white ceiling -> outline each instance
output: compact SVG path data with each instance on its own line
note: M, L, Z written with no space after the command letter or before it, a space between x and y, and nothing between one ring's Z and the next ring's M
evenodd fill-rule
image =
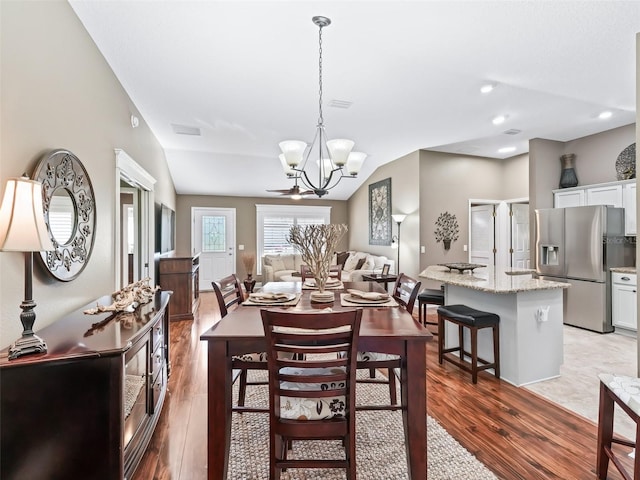
M328 16L333 23L323 30L324 119L329 138L351 138L357 143L354 149L370 154L358 179L344 179L325 199L347 199L377 167L421 148L502 159L527 152L531 137L566 141L635 122L636 33L640 31L640 1L294 1L147 1L69 0L77 14L164 149L178 194L273 196L264 190L292 187L280 168L278 142L288 139L312 140L318 115L318 30L311 20L314 15ZM199 127L202 136L177 135L171 124ZM348 110L325 105L333 99L354 102ZM481 94L479 88L488 81L497 84L492 94ZM508 116L503 125L493 125L491 119L500 114ZM608 121L597 118L604 109L614 113ZM499 154L499 147L516 146L516 152ZM508 129L522 130L518 135L503 134Z

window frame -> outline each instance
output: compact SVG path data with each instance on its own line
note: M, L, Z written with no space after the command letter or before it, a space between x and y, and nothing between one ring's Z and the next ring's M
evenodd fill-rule
M258 275L262 275L262 259L264 255L264 226L265 218L272 216L289 216L293 217L295 226L299 219L311 217L322 217L327 225L331 220L331 206L289 205L278 205L256 204L256 258L258 259L256 269Z

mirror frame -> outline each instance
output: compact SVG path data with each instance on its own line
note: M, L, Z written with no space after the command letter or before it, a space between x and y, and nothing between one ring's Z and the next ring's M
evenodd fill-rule
M63 281L70 281L76 278L84 269L90 258L95 240L96 218L95 198L93 188L89 177L81 161L71 151L59 149L46 154L39 162L31 178L40 181L42 186L44 216L48 234L54 246L54 251L40 252L40 256L45 267L56 279ZM49 221L49 208L52 196L58 188L65 188L72 198L75 214L75 228L73 234L65 244L60 244L52 234Z

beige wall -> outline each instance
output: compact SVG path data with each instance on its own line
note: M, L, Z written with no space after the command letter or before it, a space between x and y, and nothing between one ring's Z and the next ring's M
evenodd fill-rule
M469 200L504 200L528 197L528 163L526 154L503 160L458 155L422 150L420 158L421 212L420 211L421 224L420 237L426 251L420 258L420 269L433 264L468 260L468 253L463 247L469 243ZM446 211L455 215L459 225L459 237L457 241L452 242L450 250L445 250L442 243L437 243L434 235L435 223L439 215ZM436 283L425 281L426 286L435 287Z
M76 280L69 282L56 281L46 274L39 262L35 262L33 295L37 306L36 330L54 321L62 315L112 291L115 284L114 260L115 159L114 148L123 149L157 179L155 197L157 202L175 206L175 194L162 149L67 2L51 1L8 2L3 0L0 4L0 54L2 59L0 109L0 180L3 191L7 178L34 171L37 160L46 152L55 148L68 148L82 161L92 181L95 193L97 219L96 238L92 256L85 269ZM0 347L6 346L20 336L19 305L23 299L24 265L22 253L1 252L0 260ZM140 127L131 129L130 114L136 114L140 119Z
M384 255L396 262L398 251L389 246L369 245L368 193L370 184L386 179L391 177L392 207L392 214L407 214L406 218L401 225L400 270L408 275L415 276L419 273L417 268L419 256L419 243L420 205L418 169L419 161L419 152L414 152L391 162L380 166L349 199L349 249L368 252L378 255ZM397 235L397 224L392 221L392 235Z
M348 224L347 207L347 201L316 200L306 199L297 202L286 198L268 198L250 197L216 196L177 195L176 224L176 246L179 253L190 251L191 241L191 207L236 208L236 243L245 245L245 252L256 252L256 204L283 205L319 205L331 207L331 223L339 223ZM240 276L244 275L244 268L241 263L240 252L237 252L236 261L236 271ZM339 250L346 249L348 244L348 239L346 235L339 246Z

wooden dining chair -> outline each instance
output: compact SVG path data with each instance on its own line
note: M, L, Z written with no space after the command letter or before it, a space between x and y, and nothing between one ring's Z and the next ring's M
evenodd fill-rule
M278 480L284 468L345 468L347 480L356 480L355 435L355 396L356 358L362 312L362 308L335 312L309 313L295 313L278 310L261 310L267 346L269 377L270 460L269 479ZM345 459L327 458L288 458L288 449L294 440L341 440L345 451Z
M342 265L331 265L329 271L329 278L336 278L340 280L342 271ZM306 265L301 265L301 273L302 281L304 281L308 278L313 278L313 274L311 273L311 269Z
M399 355L375 352L358 352L358 356L357 369L369 369L369 378L360 379L359 382L364 383L380 383L389 385L390 405L359 405L357 409L364 410L400 409L397 398L395 369L401 369L401 360ZM394 286L392 295L396 302L403 307L411 314L419 291L422 283L403 273L400 273ZM376 370L386 371L386 379L382 379L376 378Z
M267 370L266 352L256 352L254 353L248 353L232 357L232 368L234 371L234 379L236 374L239 376L239 391L237 405L231 408L235 411L267 412L267 408L245 407L246 391L248 385L265 385L266 381L248 381L247 376L249 370ZM244 299L244 294L239 280L235 273L221 279L218 283L212 281L212 286L216 295L222 319L226 316L230 308L236 305L240 305Z

